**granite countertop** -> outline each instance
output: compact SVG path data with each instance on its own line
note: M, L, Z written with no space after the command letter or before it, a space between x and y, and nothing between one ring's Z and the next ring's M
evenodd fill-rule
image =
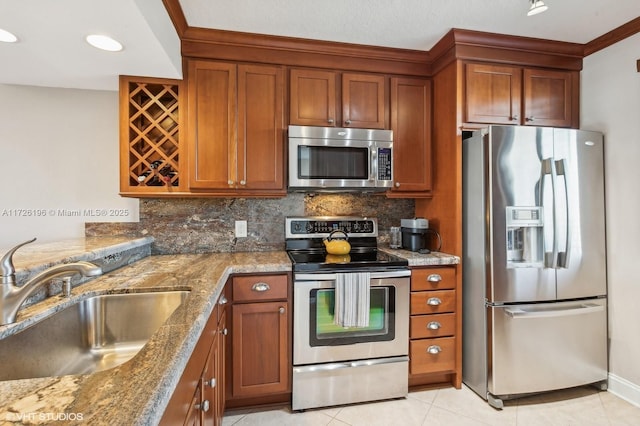
M425 266L455 265L460 263L460 258L457 256L440 252L433 252L426 254L400 249L392 249L388 247L380 246L379 245L378 250L394 255L407 259L410 267Z
M190 295L133 359L115 368L93 374L7 381L0 382L0 424L49 424L54 420L80 420L95 425L127 424L132 425L154 424L158 423L200 335L229 276L235 273L257 273L291 271L291 263L285 251L276 252L226 253L194 255L171 255L147 257L133 264L104 275L74 289L70 299L50 298L21 310L16 324L0 327L0 335L10 334L83 298L103 293L177 290L190 289Z
M190 289L190 295L133 359L115 368L93 374L19 380L0 382L0 424L46 424L60 420L72 423L150 425L158 423L229 275L239 273L286 272L292 270L290 261L285 251L267 252L219 253L191 255L162 255L145 257L140 260L134 255L134 262L74 288L70 298L51 297L20 310L16 324L0 327L0 338L18 331L80 300L97 294ZM44 250L39 251L35 247L14 258L17 264L28 265L17 270L27 276L51 264L81 260L97 260L102 262L129 250L151 244L152 238L129 241L102 237L94 240L90 239L40 245ZM424 254L380 247L383 251L407 258L410 266L458 264L458 257L441 253Z

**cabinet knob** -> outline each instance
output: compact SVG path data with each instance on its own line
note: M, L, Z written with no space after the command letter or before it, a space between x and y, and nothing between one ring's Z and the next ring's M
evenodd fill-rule
M330 118L326 121L330 124L333 124L334 123L334 119L332 118Z
M240 183L240 185L246 185L246 181L245 180L241 180Z
M439 322L435 321L432 321L427 324L427 329L432 330L438 330L440 327L441 329L441 324Z
M285 308L284 307L280 307L279 309L279 313L282 314L286 313L285 312Z
M349 126L351 124L351 120L346 120L345 123L346 126Z
M215 378L212 377L211 379L207 380L204 381L204 385L213 388L215 387L217 383Z
M442 350L440 346L436 345L432 345L427 348L427 353L434 355L435 355L441 352Z
M528 122L532 122L535 121L535 117L531 116L530 117L526 117L526 119L524 119Z
M210 408L210 402L207 400L205 400L201 403L203 404L196 404L196 409L198 409L204 412L208 412Z
M228 300L225 295L222 295L219 300L219 305L224 305L228 303Z
M225 336L229 335L228 334L228 330L227 328L223 328L225 329L221 330L221 334Z
M438 283L443 280L440 274L431 274L427 277L427 281L431 283Z
M228 180L228 185L233 185L234 183L234 181L232 180Z
M264 292L270 290L270 286L266 283L262 282L257 282L259 283L255 283L252 287L252 291L260 292Z
M518 119L518 115L515 115L511 117L511 121L518 121L519 117Z
M427 305L433 306L437 306L441 304L442 303L441 299L440 299L436 297L432 297L427 300Z
M400 185L400 182L395 182L395 187L398 187L396 188L400 187L401 183Z

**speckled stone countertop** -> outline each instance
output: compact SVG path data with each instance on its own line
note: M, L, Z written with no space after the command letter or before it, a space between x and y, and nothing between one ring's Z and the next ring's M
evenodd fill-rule
M150 256L97 278L73 289L71 298L53 297L19 310L18 323L0 327L0 337L12 334L82 299L100 294L176 290L190 290L190 295L133 359L115 368L93 374L6 381L0 383L0 424L74 424L111 425L116 424L139 425L154 425L158 423L203 329L229 276L238 273L288 272L292 269L290 261L285 251L267 252L221 253L190 255L170 255ZM459 257L440 253L422 254L379 247L383 251L407 258L410 266L459 264ZM103 255L102 248L107 240L102 238L97 242L89 243L91 256L82 255L81 241L73 253L44 254L27 265L39 265L64 258L68 261L92 259ZM124 244L126 249L127 242L114 240L115 245Z
M460 263L460 258L457 256L440 252L432 252L428 254L423 254L401 249L392 249L388 247L380 246L379 245L378 250L394 255L407 259L410 267L425 266L431 266L454 265Z
M88 375L18 380L0 382L0 424L50 424L59 421L70 424L115 425L153 425L158 423L221 291L228 277L235 273L254 273L291 271L291 263L285 251L275 252L221 253L213 254L152 256L97 278L75 289L70 299L51 298L23 309L18 323L0 327L0 334L11 334L81 299L103 293L178 290L190 289L190 295L133 359L112 369Z

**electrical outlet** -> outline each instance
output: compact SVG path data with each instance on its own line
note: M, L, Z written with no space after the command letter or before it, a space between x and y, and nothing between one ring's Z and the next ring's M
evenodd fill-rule
M247 221L245 220L238 220L236 221L235 222L235 237L238 238L247 237Z

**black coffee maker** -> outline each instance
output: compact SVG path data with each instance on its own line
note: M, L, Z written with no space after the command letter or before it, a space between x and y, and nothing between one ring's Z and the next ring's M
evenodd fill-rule
M442 244L442 239L438 232L428 227L428 220L424 218L415 218L411 219L401 219L402 248L412 251L422 253L430 253L433 239L437 239L437 248L433 249L433 251L440 251Z

